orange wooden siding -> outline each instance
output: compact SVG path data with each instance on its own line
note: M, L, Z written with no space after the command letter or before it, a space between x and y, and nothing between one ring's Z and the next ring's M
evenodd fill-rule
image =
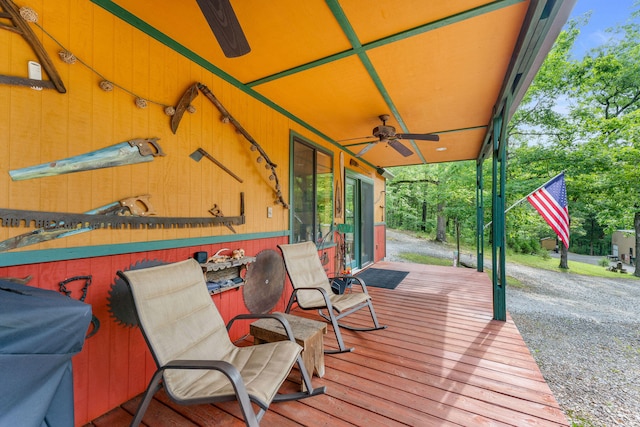
M165 114L164 106L175 106L186 89L197 81L205 84L277 165L277 171L284 199L289 202L289 142L292 131L334 153L335 147L267 105L221 79L199 65L90 2L47 2L37 0L27 5L39 14L38 24L31 24L64 81L68 93L61 94L54 90L36 91L24 86L0 85L0 99L5 100L8 113L0 117L0 132L3 136L0 182L0 208L82 213L130 196L151 194L151 203L161 217L209 217L209 210L216 203L227 217L240 215L240 192L245 194L246 224L235 227L239 233L280 232L289 228L289 210L275 203L274 181L269 180L270 171L257 161L258 154L250 150L250 144L229 124L222 123L219 111L202 93L194 99L195 113L185 113L175 135L170 128L170 117ZM167 155L151 162L21 181L11 181L8 171L82 154L136 138L156 138ZM43 249L233 235L226 227L97 230L16 250ZM27 61L36 59L27 43L17 34L0 30L0 45L9 47L0 58L0 74L26 77ZM241 184L206 158L196 162L188 156L200 146L242 179ZM64 47L84 63L66 64L57 55ZM24 228L0 227L0 240L26 232ZM112 92L105 92L98 85L105 78L117 86ZM374 171L365 165L358 170L381 183ZM133 94L147 100L147 108L137 108ZM267 207L273 207L273 217L267 218ZM334 158L334 169L338 168L338 154Z

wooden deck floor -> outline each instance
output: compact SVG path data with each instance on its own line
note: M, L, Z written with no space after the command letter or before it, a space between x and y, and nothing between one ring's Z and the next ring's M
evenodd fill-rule
M262 426L404 426L484 426L569 426L567 421L512 320L501 322L492 320L492 294L490 281L486 274L471 269L382 262L374 267L410 272L396 289L369 288L379 320L389 328L385 330L363 333L342 330L346 345L356 347L353 353L325 356L326 373L323 378L313 377L314 386L327 385L327 394L299 401L273 404L261 422ZM145 416L144 423L153 427L173 425L184 426L242 425L237 404L233 402L217 405L175 406L160 392ZM92 422L97 427L128 426L139 400L135 399ZM343 319L356 323L368 324L366 309ZM335 337L330 326L324 342L327 347L336 347ZM318 319L315 312L296 311L300 315ZM288 380L284 387L293 389L294 383Z

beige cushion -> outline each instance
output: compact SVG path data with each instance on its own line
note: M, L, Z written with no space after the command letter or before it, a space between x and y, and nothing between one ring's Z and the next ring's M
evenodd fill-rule
M352 292L347 294L337 295L333 293L328 277L319 259L316 246L312 241L293 244L280 245L284 258L288 273L294 289L310 287L324 289L327 293L334 308L339 312L346 310L370 299L368 294L361 292ZM310 291L302 290L297 292L298 304L303 308L310 308L325 307L326 305L321 293L317 291Z
M294 342L288 341L245 347L237 347L230 341L225 324L208 292L200 265L193 259L146 269L132 270L125 273L130 283L140 322L157 361L161 366L172 360L222 360L231 363L239 370L249 394L269 404L284 381L302 348ZM180 399L187 399L235 394L231 384L220 372L201 370L167 370L164 375L165 385L170 394Z

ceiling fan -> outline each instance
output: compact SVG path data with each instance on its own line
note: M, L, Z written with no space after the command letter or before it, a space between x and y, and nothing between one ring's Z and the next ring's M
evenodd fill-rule
M385 142L406 158L414 153L411 150L399 142L400 139L411 140L411 139L416 140L439 141L439 136L435 134L396 133L395 127L386 125L386 121L391 117L387 114L379 115L379 119L382 121L382 125L377 126L372 130L374 138L375 137L379 139L370 143L357 153L355 157L360 157L380 142Z
M226 57L231 58L238 57L249 53L251 49L232 7L229 0L196 0L203 14L215 36L222 50Z

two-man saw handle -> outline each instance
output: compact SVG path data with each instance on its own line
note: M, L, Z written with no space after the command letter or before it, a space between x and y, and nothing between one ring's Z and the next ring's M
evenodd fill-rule
M160 156L164 156L166 155L159 144L157 142L159 138L149 138L145 139L140 138L127 141L132 147L137 147L139 151L140 155L144 156L151 155L155 157Z
M143 216L156 215L156 212L149 200L150 196L149 194L145 194L120 200L120 205L129 209L131 215L136 216Z

